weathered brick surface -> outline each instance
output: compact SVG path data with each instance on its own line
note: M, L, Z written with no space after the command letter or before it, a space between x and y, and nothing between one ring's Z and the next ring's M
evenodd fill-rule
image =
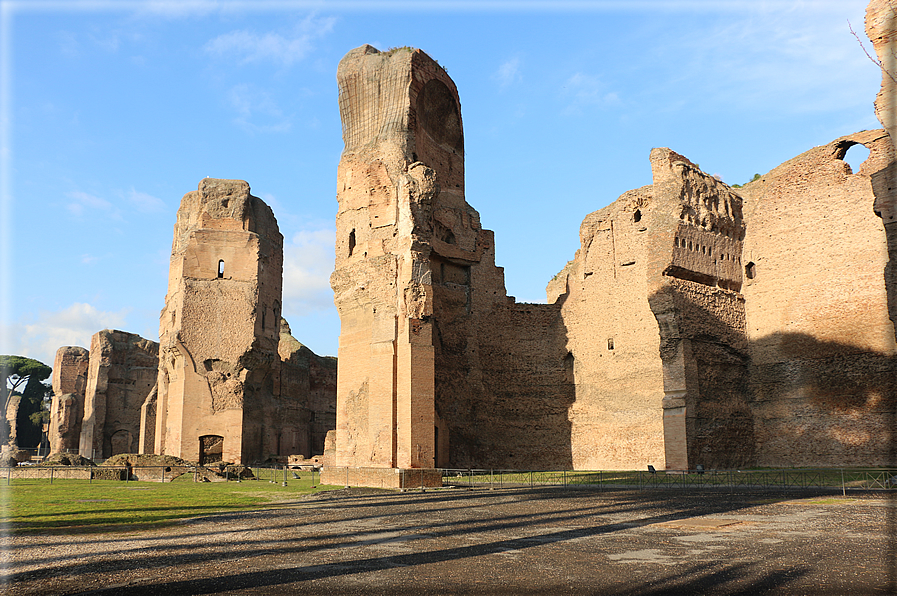
M422 466L632 468L649 464L669 468L725 468L752 465L872 465L884 462L888 416L893 417L894 332L880 275L887 258L882 226L872 214L872 176L892 162L881 130L844 137L786 163L737 192L669 148L651 151L652 185L624 193L615 203L584 218L577 255L547 286L548 305L517 304L505 294L502 270L494 265L493 238L463 196L463 145L458 94L449 77L421 51L400 50L384 54L366 45L346 55L338 72L345 149L338 174L337 259L332 284L342 323L334 463L338 466L418 467ZM873 153L860 172L852 173L841 158L855 142L869 146ZM891 193L876 209L889 212Z
M876 130L846 136L793 158L742 189L749 224L743 259L747 267L753 267L753 279L745 279L747 330L752 362L750 383L755 419L757 463L761 465L886 465L893 427L895 338L882 276L889 257L883 221L873 214L874 194L870 177L893 160L893 150L884 131ZM870 148L870 155L857 173L842 158L850 146L858 142Z
M80 347L68 346L57 349L53 369L53 394L48 432L48 439L50 443L50 453L54 454L67 451L77 451L79 447L89 360L89 351Z
M104 459L120 453L135 453L139 447L141 408L146 398L155 386L158 367L158 344L134 334L116 330L103 330L92 336L79 446L79 454L90 459Z
M244 181L208 179L201 181L198 191L184 195L175 227L168 292L160 320L161 351L158 369L158 397L155 407L154 452L194 460L248 463L295 455L311 456L323 452L325 432L335 425L335 360L317 356L291 336L289 327L281 317L283 240L271 209L251 193ZM146 419L153 414L147 407Z
M465 201L462 123L457 90L445 71L422 51L405 49L384 53L365 45L349 53L340 64L338 76L345 148L339 168L336 265L331 281L341 319L335 465L342 466L421 468L519 463L552 467L570 465L569 423L565 412L572 401L572 385L566 381L558 307L543 305L516 305L506 297L502 270L494 265L493 234L481 227L478 213Z

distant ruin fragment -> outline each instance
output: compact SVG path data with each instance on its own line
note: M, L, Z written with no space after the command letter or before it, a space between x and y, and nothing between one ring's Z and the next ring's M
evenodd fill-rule
M116 330L103 330L93 335L90 350L73 346L58 348L53 369L53 395L48 433L51 454L64 453L79 453L86 458L101 460L116 454L136 452L139 441L140 407L156 384L158 344L134 334Z
M103 330L92 336L79 444L79 454L93 460L101 460L120 453L134 453L139 448L140 409L147 395L155 387L159 345L138 335L116 330Z
M283 240L270 207L253 195L245 181L205 178L196 190L183 196L174 231L168 292L160 320L160 346L157 396L145 404L142 423L144 451L154 442L153 452L206 463L223 462L243 464L294 454L310 455L323 450L324 434L334 421L333 404L320 394L333 396L336 363L317 357L289 335L288 327L282 328L281 307Z
M50 445L50 454L78 451L79 447L89 360L89 351L80 347L62 347L57 350L53 367L53 392L48 433L48 438Z

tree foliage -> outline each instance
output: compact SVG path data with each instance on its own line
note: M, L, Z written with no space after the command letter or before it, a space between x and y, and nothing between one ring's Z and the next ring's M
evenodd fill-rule
M3 380L0 384L0 444L7 442L9 435L9 429L5 419L10 397L17 394L21 396L16 425L18 432L18 441L23 445L37 444L40 440L41 432L41 422L32 419L33 415L41 412L44 402L51 393L51 388L44 383L53 371L50 367L36 360L25 357L12 355L0 355L0 376Z

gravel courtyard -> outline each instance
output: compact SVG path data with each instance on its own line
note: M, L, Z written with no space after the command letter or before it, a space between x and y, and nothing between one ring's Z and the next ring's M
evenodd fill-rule
M3 593L10 595L39 594L451 594L891 594L894 502L883 497L711 492L689 495L674 490L612 492L582 489L537 489L471 490L448 489L399 493L354 488L323 493L260 511L192 518L162 529L132 532L4 536Z

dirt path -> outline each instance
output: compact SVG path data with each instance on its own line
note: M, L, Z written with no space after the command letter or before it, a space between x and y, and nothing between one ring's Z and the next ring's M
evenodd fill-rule
M633 594L886 594L889 580L889 517L893 517L893 503L881 498L786 497L772 494L709 494L686 496L673 492L606 492L554 488L530 490L447 490L407 493L389 493L349 489L284 504L275 509L190 519L167 529L129 533L82 534L70 541L58 536L8 536L3 558L6 594L293 594Z

